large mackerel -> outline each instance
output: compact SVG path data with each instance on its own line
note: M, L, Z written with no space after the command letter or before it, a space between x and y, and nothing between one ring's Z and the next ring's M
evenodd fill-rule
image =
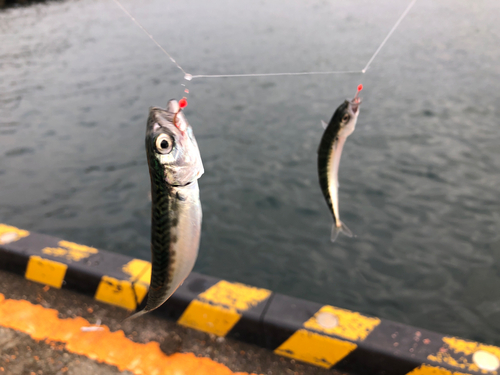
M177 101L170 100L166 109L154 107L150 108L146 132L146 150L151 182L152 212L151 240L152 268L151 280L146 307L128 319L135 318L157 308L165 302L183 282L191 271L197 258L201 230L202 212L199 196L198 180L204 172L201 156L191 127L188 123Z
M331 242L335 241L340 231L350 237L354 236L347 226L340 221L338 198L338 173L340 160L344 144L348 136L354 131L359 111L361 101L358 95L362 88L361 84L354 98L350 101L346 100L337 108L328 124L322 121L325 130L318 149L318 171L320 187L333 217L334 222L332 227L331 238Z

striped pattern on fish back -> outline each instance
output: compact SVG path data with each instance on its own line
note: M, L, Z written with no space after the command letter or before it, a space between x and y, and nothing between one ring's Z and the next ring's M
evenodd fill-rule
M331 154L333 150L340 127L338 121L336 126L330 122L323 135L318 150L318 174L320 187L330 210L333 215L333 206L329 190L330 185L329 170L329 165Z
M151 163L150 168L152 195L152 216L151 239L152 267L151 292L155 291L156 293L150 293L145 310L149 310L149 307L154 308L157 306L156 298L152 295L162 297L162 291L166 291L171 280L171 271L169 267L172 263L171 243L172 207L172 199L170 195L170 188L165 182L164 177L163 168L155 157L151 157L149 161Z

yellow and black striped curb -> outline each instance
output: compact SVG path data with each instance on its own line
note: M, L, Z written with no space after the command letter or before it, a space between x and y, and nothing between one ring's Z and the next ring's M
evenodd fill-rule
M454 375L473 374L500 375L500 348L424 330L335 307L290 297L264 289L193 273L164 305L158 309L157 313L174 320L179 324L223 337L230 337L271 349L277 354L326 368L334 368L358 374L411 375ZM146 261L104 251L6 225L0 223L0 268L21 274L27 279L59 288L70 289L92 296L97 300L133 311L139 308L147 293L152 265Z

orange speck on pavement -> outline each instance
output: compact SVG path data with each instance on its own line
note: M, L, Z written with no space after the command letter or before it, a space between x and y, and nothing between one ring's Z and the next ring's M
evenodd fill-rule
M180 375L249 375L245 373L234 373L224 365L207 358L200 358L191 353L178 353L168 356L161 351L158 342L150 342L146 344L136 343L125 337L124 331L111 332L107 326L101 326L103 330L86 332L81 331L82 327L90 326L89 322L81 317L64 319L59 319L57 310L45 308L39 305L35 305L27 301L7 299L0 293L0 326L17 330L29 334L34 340L44 340L48 342L60 342L67 351L86 356L97 361L116 366L121 371L128 370L135 374Z

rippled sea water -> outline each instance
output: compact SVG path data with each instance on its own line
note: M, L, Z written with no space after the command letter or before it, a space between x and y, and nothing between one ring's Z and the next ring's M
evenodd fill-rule
M365 75L352 75L183 80L183 75L112 1L68 0L0 11L0 222L149 260L150 217L149 182L144 146L145 125L149 106L164 106L170 98L182 98L185 82L190 90L186 114L195 131L206 170L200 182L204 218L200 252L195 271L454 335L500 345L500 143L499 120L500 3L496 1L419 0ZM309 1L199 1L122 0L124 4L184 68L192 74L216 74L329 70L361 70L408 4L397 0ZM364 83L363 102L357 128L346 143L340 169L340 210L342 219L358 237L341 236L333 245L329 240L332 219L320 191L316 171L316 152L322 132L320 120L328 120L342 100L353 96L359 83Z

